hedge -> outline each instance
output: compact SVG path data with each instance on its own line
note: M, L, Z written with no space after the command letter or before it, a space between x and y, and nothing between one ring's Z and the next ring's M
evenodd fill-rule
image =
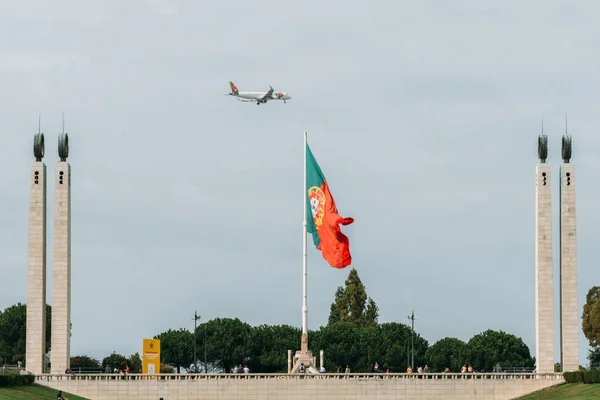
M10 374L8 375L0 375L0 387L16 386L20 386L29 385L33 384L35 376L31 374L21 375L14 375Z
M592 370L590 371L580 371L564 372L563 375L564 378L567 383L573 383L596 384L600 384L600 370Z

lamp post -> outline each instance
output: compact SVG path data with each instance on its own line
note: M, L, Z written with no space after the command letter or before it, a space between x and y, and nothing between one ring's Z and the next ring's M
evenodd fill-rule
M408 319L412 321L411 336L411 368L415 369L414 368L414 319L415 321L414 315L414 311L413 309L411 316L408 316Z
M201 318L201 316L197 315L197 313L195 310L194 319L194 366L195 371L197 374L197 339L196 334L197 324L197 320Z

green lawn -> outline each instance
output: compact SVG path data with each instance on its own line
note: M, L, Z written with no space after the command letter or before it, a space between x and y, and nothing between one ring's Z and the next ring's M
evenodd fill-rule
M593 400L600 399L600 384L591 384L574 383L570 384L565 384L541 390L531 394L521 397L515 400Z
M55 400L56 398L57 390L34 384L35 385L10 387L6 388L0 388L0 400ZM70 400L86 400L86 399L64 392L63 391L63 396L67 397Z

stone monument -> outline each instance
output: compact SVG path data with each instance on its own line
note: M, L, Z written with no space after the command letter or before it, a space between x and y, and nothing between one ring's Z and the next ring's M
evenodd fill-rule
M46 350L46 197L46 166L43 162L45 148L44 135L40 132L34 136L34 143L33 147L35 159L31 167L30 182L29 226L28 249L28 268L26 306L26 354L25 366L26 370L34 374L44 373L44 362Z
M575 184L575 175L574 166L570 163L572 148L571 135L565 134L562 138L562 155L563 163L560 168L560 305L560 332L561 360L562 372L579 370L579 362L578 330L579 324L578 311L577 254Z
M542 133L538 138L538 150L539 162L536 168L536 230L535 253L535 294L536 316L536 370L540 373L550 373L554 371L554 314L553 275L552 230L551 183L551 165L546 162L548 151L548 137Z
M302 364L305 368L306 373L319 373L319 371L316 367L316 357L312 355L312 351L308 350L308 336L307 332L303 332L301 338L301 350L297 351L293 359L293 367L291 373L298 373Z
M57 164L55 182L55 195L52 278L51 369L51 373L63 373L70 365L71 307L71 167L67 161L69 151L68 134L61 133L58 140L58 152L60 160Z

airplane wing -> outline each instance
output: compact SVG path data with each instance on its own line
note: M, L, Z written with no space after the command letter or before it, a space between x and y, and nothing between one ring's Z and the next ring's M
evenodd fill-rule
M272 97L272 95L274 91L274 90L270 85L270 90L259 100L264 101Z

